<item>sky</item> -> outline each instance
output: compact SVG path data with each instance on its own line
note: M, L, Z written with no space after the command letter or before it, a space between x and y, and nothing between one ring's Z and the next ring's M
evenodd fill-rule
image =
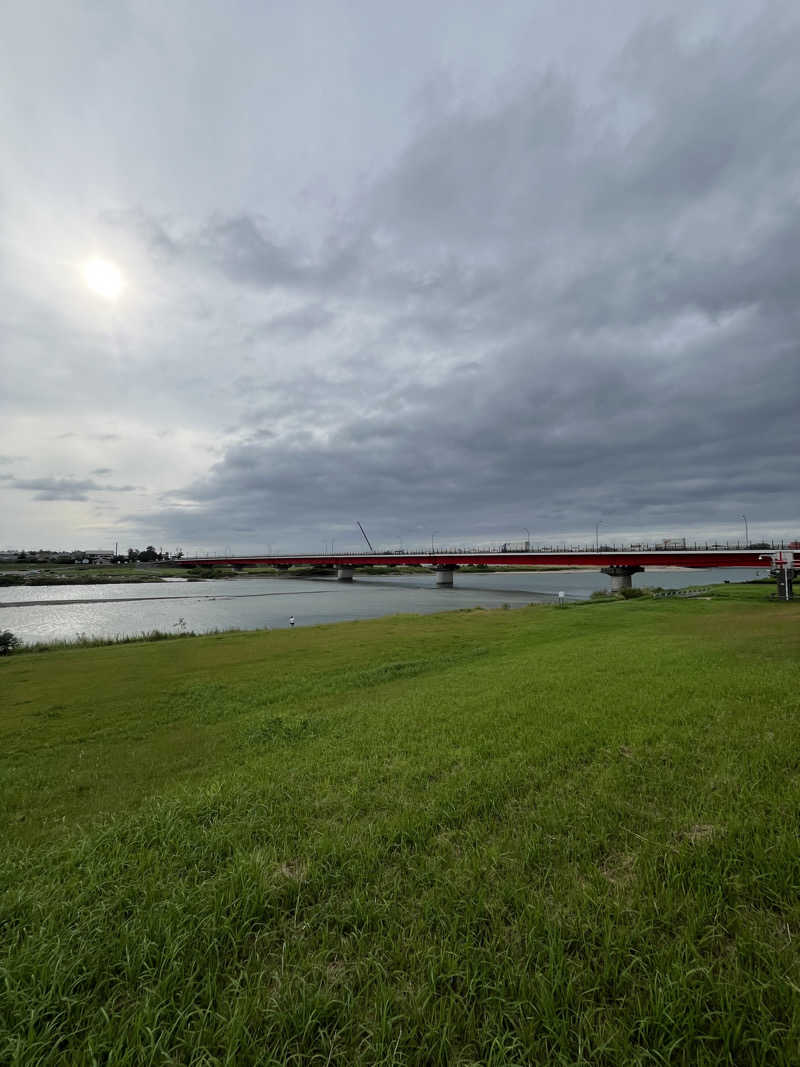
M318 551L359 547L358 519L381 548L522 541L656 540L671 537L744 538L800 538L797 437L800 361L800 10L794 0L604 0L405 0L299 0L213 0L12 0L4 5L0 116L0 548L163 548L170 551ZM100 261L100 291L87 284L87 265Z

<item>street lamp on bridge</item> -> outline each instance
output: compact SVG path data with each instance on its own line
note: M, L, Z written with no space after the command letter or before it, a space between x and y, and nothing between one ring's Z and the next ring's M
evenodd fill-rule
M529 529L523 526L523 529L527 535L526 546L526 551L529 551L530 549L531 534Z
M603 524L603 520L599 520L595 525L595 550L598 551L599 549L599 526Z
M749 546L749 534L748 521L746 515L742 514L741 518L742 517L744 521L745 527L745 547Z

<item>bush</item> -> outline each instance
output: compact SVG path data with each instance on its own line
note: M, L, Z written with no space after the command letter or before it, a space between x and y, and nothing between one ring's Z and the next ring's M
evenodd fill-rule
M624 599L630 599L642 597L646 595L646 593L644 589L636 587L631 587L627 588L624 588L619 592Z
M0 631L0 655L8 655L18 648L21 643L19 638L14 635L10 630Z
M201 566L196 566L188 569L188 580L201 580L231 577L233 573L232 569L227 567Z

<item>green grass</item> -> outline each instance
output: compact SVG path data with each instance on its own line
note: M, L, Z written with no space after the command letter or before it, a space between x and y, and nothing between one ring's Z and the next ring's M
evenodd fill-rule
M595 606L464 613L12 656L0 662L0 1062L12 1064L794 1064L800 1061L800 929L798 605L768 602L768 589L754 586L721 588L712 600L637 600Z
M21 642L15 650L14 655L18 656L22 654L49 652L60 650L71 650L77 648L93 648L113 645L183 639L198 636L195 631L185 630L164 631L155 629L136 634L107 636L93 636L81 633L75 639L55 639L47 641Z

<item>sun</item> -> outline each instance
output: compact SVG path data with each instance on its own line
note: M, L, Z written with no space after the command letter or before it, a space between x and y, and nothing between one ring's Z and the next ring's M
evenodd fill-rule
M98 257L94 257L83 265L83 277L88 287L94 292L108 300L116 300L124 287L124 281L118 268L111 262Z

